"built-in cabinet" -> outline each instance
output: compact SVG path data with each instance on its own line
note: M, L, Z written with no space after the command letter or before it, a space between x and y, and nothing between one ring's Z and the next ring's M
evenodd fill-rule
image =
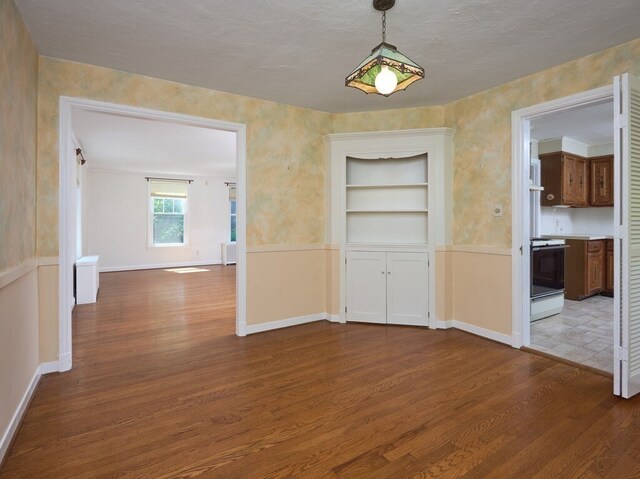
M614 206L613 177L613 155L607 155L605 156L595 157L589 158L590 170L590 191L589 202L590 206Z
M345 210L346 230L346 321L428 326L429 281L428 226L429 222L428 195L429 188L427 154L402 158L389 158L367 159L351 157L346 158Z
M566 240L567 248L565 256L565 298L572 300L581 300L604 291L605 287L606 272L605 267L605 240Z
M428 317L428 253L421 253L370 251L347 251L347 320L374 323L409 325L427 325Z
M613 206L613 156L609 155L589 158L565 152L554 152L539 155L541 163L541 180L544 190L541 196L541 206L547 206L602 207Z

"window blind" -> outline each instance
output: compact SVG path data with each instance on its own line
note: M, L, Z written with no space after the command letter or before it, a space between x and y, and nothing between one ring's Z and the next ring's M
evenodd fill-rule
M149 195L152 197L179 198L187 198L187 192L189 181L187 180L182 181L180 180L161 180L149 179Z

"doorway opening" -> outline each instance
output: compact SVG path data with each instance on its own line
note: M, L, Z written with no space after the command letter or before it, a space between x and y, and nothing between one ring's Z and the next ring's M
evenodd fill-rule
M184 131L189 127L197 129L198 134L226 136L231 135L234 149L233 172L223 178L219 178L220 188L226 205L229 199L228 183L235 183L234 195L236 238L236 309L235 332L238 336L246 335L246 174L246 125L173 113L75 98L60 97L60 139L59 150L60 156L59 249L59 371L71 370L72 331L71 324L71 314L74 306L73 271L78 254L82 254L81 218L87 217L78 203L81 199L76 187L82 173L76 160L76 151L78 139L74 137L74 117L77 124L79 118L101 115L115 121L136 122ZM189 171L176 169L171 176L171 170L163 170L157 164L144 171L160 171L163 178L171 177L178 183L184 183L193 178ZM151 236L149 226L144 224L141 254L150 249ZM188 245L185 232L173 236ZM175 213L176 201L185 202L171 197L171 211ZM200 255L200 247L192 245L191 254ZM211 178L200 177L203 184L215 180ZM198 262L191 259L190 266L197 266ZM188 222L185 214L179 221ZM177 217L169 219L175 224ZM185 263L185 257L178 260ZM172 266L165 262L162 266Z
M529 333L529 348L613 374L614 276L614 239L615 233L613 178L614 155L613 120L613 99L608 99L542 115L530 121L530 155L528 167L530 171L530 192L528 196L530 216L530 312Z
M566 298L566 287L579 279L580 267L566 262L581 249L586 249L583 256L584 263L591 253L598 258L598 278L602 278L608 239L618 233L616 228L609 229L613 222L611 206L590 207L589 184L590 157L613 155L613 88L608 86L512 112L513 149L513 263L513 307L512 342L515 347L525 346L575 362L586 364L586 358L592 353L584 351L584 341L595 342L590 347L603 349L595 352L600 363L588 365L602 370L608 354L609 372L614 367L612 323L615 313L608 303L611 299L601 295L602 285L579 298ZM596 333L588 328L598 328L595 317L602 318L611 329ZM591 311L589 319L581 317L583 308ZM560 332L570 333L575 328L572 338L563 338ZM588 304L602 299L603 305ZM566 194L570 185L574 189L572 194Z

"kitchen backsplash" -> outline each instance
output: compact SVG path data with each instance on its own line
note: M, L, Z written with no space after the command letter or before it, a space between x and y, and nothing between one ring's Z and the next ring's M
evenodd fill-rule
M613 207L583 208L541 207L541 212L540 235L600 235L609 236L613 234Z

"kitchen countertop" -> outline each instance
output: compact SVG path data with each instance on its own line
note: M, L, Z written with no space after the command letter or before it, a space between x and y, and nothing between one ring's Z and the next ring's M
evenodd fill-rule
M558 239L579 240L596 240L613 239L613 236L597 235L541 235L541 238L548 239Z

